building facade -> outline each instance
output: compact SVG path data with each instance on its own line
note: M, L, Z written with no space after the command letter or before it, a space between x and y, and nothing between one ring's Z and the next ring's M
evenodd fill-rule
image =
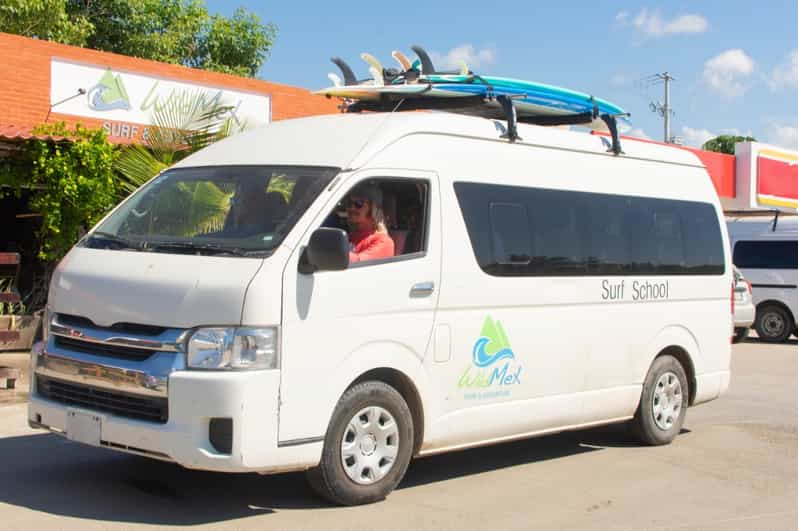
M195 69L7 34L0 34L0 142L9 142L30 137L34 128L43 123L64 122L68 125L79 123L88 127L101 127L105 129L111 142L123 144L142 141L146 136L152 113L171 98L179 98L186 94L200 93L209 104L218 103L231 107L230 116L236 123L257 126L276 120L338 112L336 102L312 94L306 89L253 79Z

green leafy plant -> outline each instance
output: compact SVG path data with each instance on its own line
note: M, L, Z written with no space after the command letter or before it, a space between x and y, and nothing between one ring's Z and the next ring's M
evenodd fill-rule
M149 129L146 144L123 147L114 167L121 175L120 190L128 194L171 165L246 126L235 127L229 112L230 108L209 97L206 92L175 92L161 104L155 106L151 119L154 125ZM210 183L196 183L191 186L187 184L165 191L158 200L165 213L186 213L185 217L168 222L162 220L164 228L169 228L171 234L191 234L220 230L223 225L233 190L222 190Z
M709 140L702 145L703 150L716 152L734 155L734 145L739 142L756 141L755 137L745 136L725 135L721 135Z
M30 191L29 208L40 215L41 224L37 232L38 258L47 264L59 261L78 239L80 232L96 223L115 203L118 197L113 165L116 155L114 146L107 142L105 134L102 130L89 129L79 126L70 129L62 123L40 125L34 131L36 135L66 138L60 141L35 139L28 141L14 163L0 167L0 182L19 195L24 187Z
M79 125L70 129L61 124L39 126L35 132L39 134L68 137L69 141L59 142L40 140L31 141L29 146L32 163L30 183L36 190L29 203L32 210L41 214L42 224L37 234L39 242L39 258L48 262L58 261L77 242L80 230L85 230L95 224L116 202L117 197L113 166L116 154L114 146L108 142L102 130L85 129Z

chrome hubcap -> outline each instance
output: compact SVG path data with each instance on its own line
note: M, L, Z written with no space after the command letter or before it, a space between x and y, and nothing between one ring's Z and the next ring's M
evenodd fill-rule
M344 470L349 478L356 483L362 485L372 484L383 478L391 469L397 457L399 445L399 435L397 423L392 415L386 410L380 407L369 407L361 410L350 420L344 432L341 443L341 457Z
M652 409L653 417L657 426L663 430L667 430L671 429L674 423L679 417L682 407L683 397L681 385L678 377L672 372L666 372L658 380L654 391L652 403Z
M763 316L763 328L766 333L771 336L778 336L782 334L786 326L786 324L779 314L773 313L768 313Z

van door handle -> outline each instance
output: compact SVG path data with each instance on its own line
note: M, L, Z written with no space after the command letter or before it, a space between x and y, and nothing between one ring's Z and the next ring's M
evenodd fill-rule
M410 294L411 297L423 297L431 295L434 291L434 282L423 282L415 284L411 289Z

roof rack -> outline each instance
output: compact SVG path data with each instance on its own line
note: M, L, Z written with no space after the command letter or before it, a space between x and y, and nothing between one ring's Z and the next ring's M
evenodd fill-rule
M360 100L344 103L341 108L344 113L355 113L365 111L388 112L424 110L443 110L455 113L507 121L507 130L500 138L505 138L511 143L521 139L517 131L517 123L522 123L546 126L569 125L587 125L600 118L607 126L612 140L611 146L607 151L617 156L623 153L617 125L617 115L607 114L599 114L598 107L594 105L593 110L588 112L564 115L543 115L518 117L512 97L504 95L495 95L490 91L485 95L466 96L454 98L428 97L423 91L416 94L381 94L377 100ZM431 82L427 87L432 88Z
M773 216L773 219L770 231L775 232L777 227L780 216L796 216L798 213L783 211L776 209L768 209L766 210L725 210L724 215L728 216L751 217L749 218L760 217Z

